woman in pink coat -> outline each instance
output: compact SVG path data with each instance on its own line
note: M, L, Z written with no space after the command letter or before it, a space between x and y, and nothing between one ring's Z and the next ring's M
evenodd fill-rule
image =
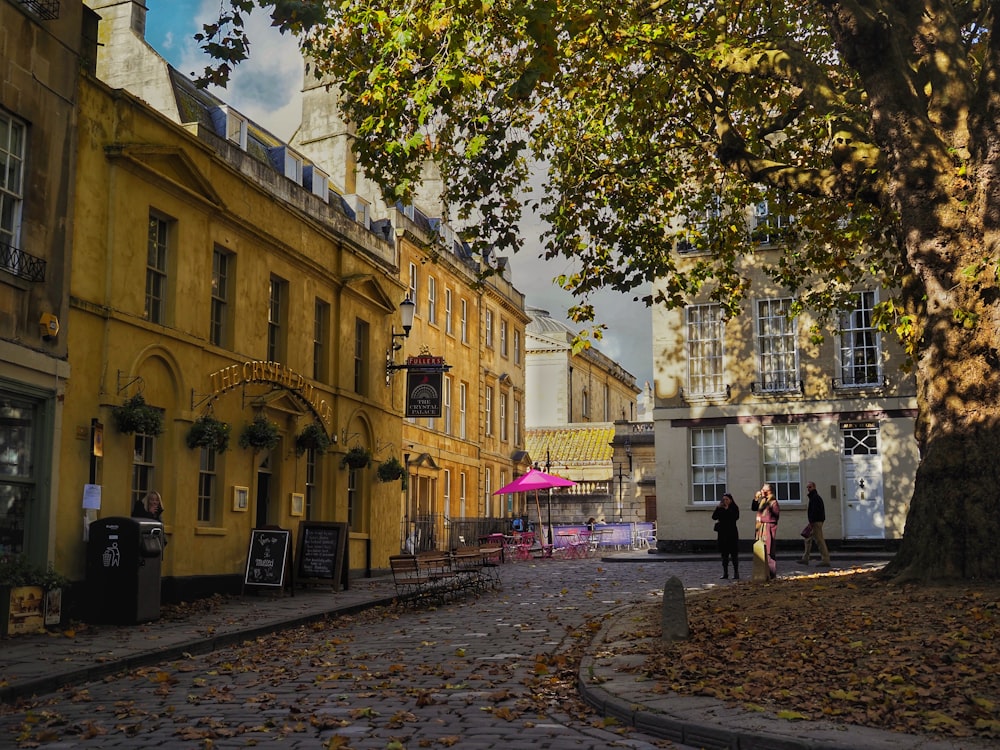
M765 548L765 558L768 564L769 578L773 580L776 576L776 562L774 554L774 546L780 509L777 501L773 494L771 486L765 483L755 495L751 508L756 514L755 539L763 540Z

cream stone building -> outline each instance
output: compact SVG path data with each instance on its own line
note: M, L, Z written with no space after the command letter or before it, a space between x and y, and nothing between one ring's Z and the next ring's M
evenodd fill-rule
M769 481L781 504L779 540L800 551L800 531L806 522L806 482L814 481L826 505L825 537L837 546L854 542L890 543L902 536L918 458L913 434L916 404L914 379L901 370L902 354L895 342L874 330L871 311L879 296L876 289L858 289L855 307L842 311L837 325L825 328L821 344L809 335L814 320L808 313L790 319L791 293L775 286L758 266L782 248L765 233L765 241L749 246L743 264L753 289L739 316L723 321L720 307L708 299L679 310L653 309L653 335L658 535L661 550L699 544L714 545L712 511L724 492L732 492L741 510L740 537L748 544L754 537L754 516L749 507L755 490ZM757 239L774 219L763 204L749 221Z

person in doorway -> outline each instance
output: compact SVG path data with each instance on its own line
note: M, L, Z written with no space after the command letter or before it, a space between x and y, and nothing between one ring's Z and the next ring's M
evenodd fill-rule
M163 505L160 493L156 491L150 491L141 499L135 501L131 515L136 518L145 518L158 521L162 521Z
M776 568L775 545L780 508L769 483L765 483L755 496L751 506L752 510L756 512L755 539L763 540L765 551L765 557L768 567L769 579L776 579Z
M712 518L716 521L715 527L718 541L718 548L722 558L723 572L721 579L728 579L730 560L733 567L734 579L740 579L738 554L739 538L737 523L740 513L739 509L731 493L724 493L722 499L713 512Z
M811 549L814 539L821 556L821 560L817 566L830 567L830 557L823 533L823 525L825 521L825 505L823 500L816 490L816 485L810 481L807 485L808 501L807 518L812 530L812 534L804 539L804 553L800 563L805 565L809 564Z

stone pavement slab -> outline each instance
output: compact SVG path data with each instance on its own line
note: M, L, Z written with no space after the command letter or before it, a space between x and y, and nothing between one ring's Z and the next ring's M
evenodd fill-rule
M0 702L15 703L17 699L103 678L117 672L179 659L188 654L203 654L276 631L392 603L394 590L390 576L353 581L347 592L321 588L297 589L294 596L263 595L225 598L197 616L171 618L134 626L87 626L71 637L63 633L17 637L0 641ZM604 621L581 664L577 679L581 696L601 713L631 726L649 736L667 739L691 747L784 750L842 750L866 748L873 750L979 750L988 746L977 742L948 741L817 721L790 722L724 704L714 699L663 694L619 669L637 658L625 649L636 644L630 630L631 603L616 608ZM582 582L595 575L595 567L612 563L665 562L663 579L680 574L688 591L719 585L717 557L625 553L598 560L570 560L539 563L558 566L559 585L571 585L576 570ZM507 591L538 571L522 563L503 566L502 574ZM480 737L474 721L465 726L467 747L493 747L499 740L484 726ZM400 610L399 617L420 617L419 610ZM858 560L835 560L834 567L854 566ZM518 638L532 638L531 631L518 631Z

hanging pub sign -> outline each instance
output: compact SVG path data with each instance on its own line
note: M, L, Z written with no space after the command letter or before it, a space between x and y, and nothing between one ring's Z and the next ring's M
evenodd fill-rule
M442 416L442 393L443 373L450 367L444 363L444 357L426 355L407 357L406 417L423 417L438 418Z

